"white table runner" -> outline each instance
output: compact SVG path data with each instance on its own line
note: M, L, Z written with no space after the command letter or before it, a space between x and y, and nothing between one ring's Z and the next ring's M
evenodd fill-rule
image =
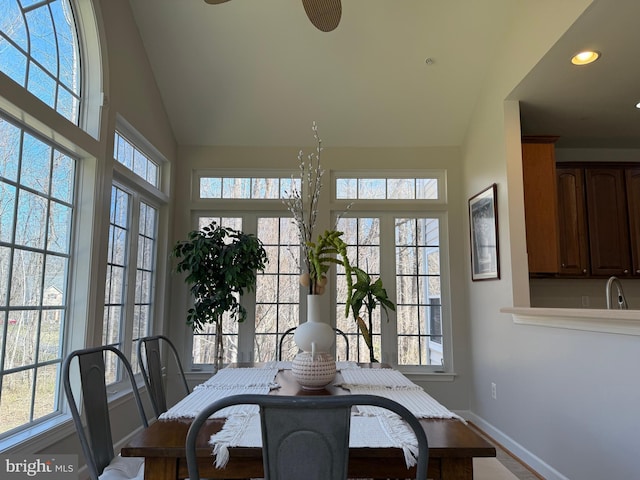
M410 389L422 389L421 387L412 382L399 371L390 369L372 369L363 368L359 369L346 369L340 373L343 381L339 385L346 389L352 386L375 386L379 388Z
M418 452L417 442L412 430L398 416L362 416L352 415L349 443L350 448L402 448L407 468L415 465ZM211 437L210 441L215 459L214 464L216 468L224 468L229 459L229 448L236 447L262 447L260 419L259 413L253 415L235 415L227 420L222 430Z
M241 386L237 387L213 388L197 388L175 405L159 416L159 419L164 420L187 418L194 418L207 406L215 401L228 396L239 394L268 394L271 388L268 386ZM258 407L254 405L238 405L225 408L217 412L212 418L224 418L239 414L243 415L255 413L259 411Z
M357 386L351 385L348 388L352 394L365 394L381 396L396 401L405 407L418 418L456 419L466 423L463 418L449 410L419 387L419 389L414 389L382 388L374 386ZM383 415L394 415L390 411L379 407L369 406L357 406L360 415L370 415L374 416Z
M271 368L225 368L219 371L205 382L197 386L194 390L202 388L224 388L241 386L245 387L260 386L267 386L273 388L278 386L275 380L279 368Z

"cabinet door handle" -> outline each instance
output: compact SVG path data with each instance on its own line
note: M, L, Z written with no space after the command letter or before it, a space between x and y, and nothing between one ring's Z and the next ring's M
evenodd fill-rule
M586 274L587 273L587 269L583 269L582 273Z
M629 270L625 269L623 272L624 274L628 274L629 272Z

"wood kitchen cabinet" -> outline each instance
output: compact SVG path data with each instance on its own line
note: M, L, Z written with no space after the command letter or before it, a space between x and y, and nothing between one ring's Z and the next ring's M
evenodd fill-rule
M557 169L557 179L559 226L559 246L560 266L559 271L560 275L584 276L589 274L589 258L586 203L584 188L584 169L566 167Z
M591 274L604 276L617 275L623 276L631 274L630 242L625 180L625 171L621 168L585 168L585 188L587 204L587 215L590 249Z
M640 167L625 170L626 189L627 197L627 207L628 211L632 262L632 268L634 276L640 276Z
M558 215L556 193L556 178L555 149L554 144L558 137L522 137L522 144L523 188L524 192L526 237L529 272L536 274L554 274L559 272L559 248Z

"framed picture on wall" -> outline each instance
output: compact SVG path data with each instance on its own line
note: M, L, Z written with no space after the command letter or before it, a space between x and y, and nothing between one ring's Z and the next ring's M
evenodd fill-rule
M500 279L499 258L498 225L497 198L497 186L495 183L469 199L469 210L471 249L471 267L473 281L495 279Z

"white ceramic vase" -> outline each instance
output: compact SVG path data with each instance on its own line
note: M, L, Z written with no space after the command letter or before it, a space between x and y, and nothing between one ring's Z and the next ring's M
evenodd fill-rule
M294 335L294 341L300 350L308 352L329 352L331 347L335 341L335 333L329 324L322 321L321 316L321 305L324 297L320 295L307 295L307 321L296 328Z
M294 341L301 351L294 359L292 366L292 374L303 389L322 389L334 380L336 372L336 364L329 351L335 340L335 332L331 326L321 320L321 311L322 295L307 295L307 321L296 328L294 335Z

